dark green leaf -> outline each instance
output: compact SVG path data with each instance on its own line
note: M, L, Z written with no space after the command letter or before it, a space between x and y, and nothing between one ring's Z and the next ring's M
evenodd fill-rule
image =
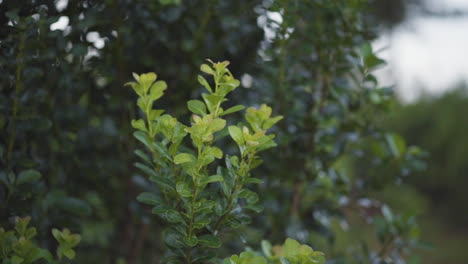
M185 238L184 236L184 241L187 246L192 247L196 246L198 242L198 240L196 236L192 235L191 237L186 236Z
M257 213L259 213L263 211L263 209L264 209L262 205L256 204L248 204L248 205L244 207L244 208L252 210L256 212Z
M16 183L18 185L22 185L20 184L28 183L39 180L41 177L41 173L35 170L31 169L23 171L17 176Z
M57 201L57 205L62 209L80 216L84 216L89 215L91 214L92 210L88 203L82 200L75 198L69 197L65 197Z
M192 196L192 192L187 184L183 182L178 182L176 186L176 189L179 194L183 197L187 198Z
M263 180L256 178L255 178L249 177L251 178L247 178L245 182L247 184L251 184L249 183L256 184L260 184L264 182Z
M162 202L161 198L156 195L157 194L146 192L145 192L138 195L137 200L142 203L149 205L154 205L161 204Z
M136 165L134 166L140 169L149 177L153 176L157 176L157 175L154 169L151 168L144 164L137 162L133 164Z
M217 248L221 247L221 244L220 239L212 235L203 235L198 238L199 244L208 247L213 248Z
M184 219L183 218L180 214L180 213L175 210L171 209L162 210L162 211L153 209L153 213L157 214L159 216L163 219L170 223L185 223Z
M184 248L187 246L183 243L183 239L184 237L181 233L174 229L168 229L164 231L164 242L165 242L167 246L174 248Z
M248 204L252 204L256 203L259 199L257 193L254 192L247 189L242 189L239 194L239 198L243 198L246 199Z
M148 149L152 150L153 149L150 138L148 137L147 133L146 133L142 131L137 131L133 133L134 137L145 145Z
M207 177L201 180L201 184L204 185L205 185L209 183L220 182L224 181L223 177L220 175L213 175L208 177Z

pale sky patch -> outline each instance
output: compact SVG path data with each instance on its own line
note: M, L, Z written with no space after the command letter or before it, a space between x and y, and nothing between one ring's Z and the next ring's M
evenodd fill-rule
M419 16L410 19L395 29L392 33L381 36L373 45L376 50L386 47L379 55L388 61L388 66L380 70L376 73L383 85L395 85L398 96L407 102L416 100L421 94L430 94L435 95L440 94L460 83L468 81L468 17L444 18ZM436 8L448 11L458 8L460 10L468 9L468 0L428 0L431 8Z

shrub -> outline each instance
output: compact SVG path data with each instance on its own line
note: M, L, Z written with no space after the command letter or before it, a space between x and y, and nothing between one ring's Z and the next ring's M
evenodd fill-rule
M212 77L211 85L202 75L197 76L199 82L209 92L202 94L203 100L191 100L187 102L188 109L193 113L190 126L186 126L162 110L153 108L154 102L160 98L167 87L165 81L156 81L157 75L153 73L134 74L135 82L128 83L138 95L138 106L146 119L132 120L132 126L138 131L133 135L145 146L145 150L134 151L144 162L135 164L157 185L158 189L140 194L137 200L153 206L152 212L167 222L164 238L170 252L167 257L167 261L177 263L204 263L214 255L209 254L210 248L219 248L222 242L220 238L225 230L237 228L252 221L245 210L259 212L263 209L258 203L259 197L256 193L248 189L247 185L262 182L251 175L251 171L263 161L257 156L260 152L275 146L274 134L267 134L267 130L283 118L281 116L271 117L272 109L264 104L259 108L249 107L245 115L245 122L234 125L226 126L227 122L223 117L244 109L241 104L225 109L221 106L227 101L227 95L239 86L239 81L234 78L228 68L229 62L225 61L216 63L209 61L211 65L202 64L200 70ZM240 155L230 155L223 153L226 143L216 146L226 135L230 135L239 149ZM185 136L190 136L191 145L183 145ZM225 165L212 166L224 157Z

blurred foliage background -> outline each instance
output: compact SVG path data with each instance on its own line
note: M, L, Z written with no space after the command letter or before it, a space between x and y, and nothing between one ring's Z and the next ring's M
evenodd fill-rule
M407 7L416 6L424 10L421 1L314 0L308 1L286 0L220 1L183 0L29 1L2 0L0 6L0 226L11 226L11 217L30 215L38 231L38 242L49 249L56 246L49 229L66 226L84 237L78 248L78 263L155 263L165 251L159 227L161 222L134 198L150 184L133 168L135 143L129 121L137 115L133 92L122 85L131 79L131 72L157 72L169 85L163 105L175 116L187 115L185 101L199 95L202 88L196 82L198 67L206 58L231 61L231 72L241 80L243 89L234 96L231 104L265 102L286 119L277 127L279 149L264 156L265 162L256 172L265 182L257 188L265 209L243 233L234 233L219 255L226 256L266 239L279 244L288 235L325 252L329 263L463 263L466 258L467 210L463 180L466 145L463 111L468 99L463 89L439 98L428 98L410 105L401 105L394 96L391 88L380 86L371 71L383 65L369 44L382 31L390 29L404 19Z

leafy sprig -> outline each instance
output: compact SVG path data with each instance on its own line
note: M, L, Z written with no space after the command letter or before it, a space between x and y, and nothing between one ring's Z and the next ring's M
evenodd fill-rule
M6 231L2 228L0 228L0 258L4 264L23 264L44 263L55 264L62 263L61 259L73 260L75 257L75 253L74 249L81 240L81 236L77 234L72 234L67 228L61 231L57 229L52 229L52 234L58 243L57 252L56 251L57 258L54 258L51 252L36 245L33 240L37 233L36 228L28 226L31 219L30 217L21 218L17 217L15 220L15 226L14 230Z
M325 258L323 253L319 251L315 251L310 247L306 245L302 245L296 240L288 238L283 245L273 246L267 241L262 241L262 253L251 251L247 251L243 252L239 255L234 255L224 260L223 264L325 264Z
M198 81L208 92L202 94L202 100L191 100L187 102L188 109L193 113L190 125L185 125L169 114L163 114L163 110L153 109L153 105L162 95L167 86L164 81L158 81L155 73L134 74L135 81L128 83L139 96L137 104L145 118L132 120L132 125L137 131L133 134L146 147L135 152L143 161L136 164L158 188L153 191L140 194L137 199L141 202L153 206L152 212L168 223L165 233L165 243L171 250L166 259L167 263L201 263L215 257L209 248L218 248L222 245L221 236L224 230L237 228L251 221L244 209L261 212L258 195L244 186L250 183L260 183L261 181L251 177L250 171L261 163L258 153L275 146L274 135L266 133L274 124L281 120L281 116L271 117L272 109L264 104L258 109L252 107L248 108L245 117L248 124L227 126L225 116L243 110L244 106L238 105L225 109L223 107L229 93L235 90L240 84L227 68L229 61L215 63L209 59L209 64L202 64L200 70L212 78L212 83L199 74ZM216 146L217 140L228 133L236 143L240 151L240 156L224 154L222 146ZM184 145L186 136L190 137L191 145ZM224 157L225 163L223 167L219 161Z

